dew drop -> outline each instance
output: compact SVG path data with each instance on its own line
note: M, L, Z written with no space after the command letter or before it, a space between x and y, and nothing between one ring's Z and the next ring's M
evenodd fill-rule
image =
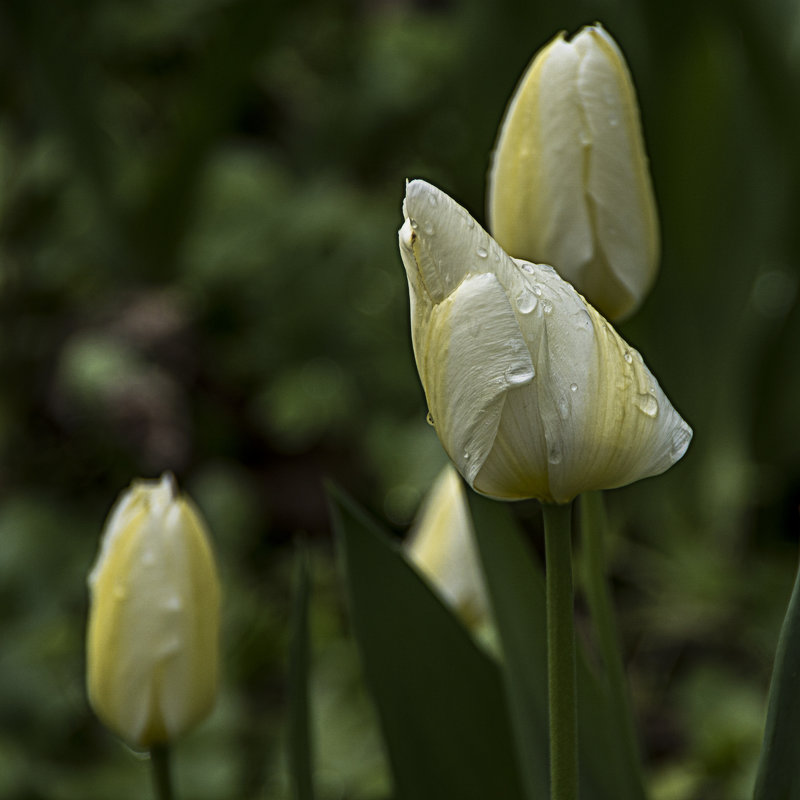
M471 454L467 451L465 450L463 453L463 458L466 462L467 461L471 458Z
M529 274L533 274L534 272L534 268L532 264L528 262L524 262L521 266L522 270L525 272Z
M617 127L619 123L619 119L615 116L610 116L608 122L609 120L609 125L612 127Z
M548 300L544 300L542 306L544 314L548 315L552 312L553 308L552 304Z
M434 228L431 222L427 221L423 225L423 230L425 234L430 236L434 234Z
M578 386L575 382L570 385L570 389L573 393L577 392L578 388Z
M513 385L518 385L526 383L534 377L534 372L533 367L527 364L521 363L519 364L514 364L508 367L505 372L505 379L508 384Z
M410 219L410 224L412 228L412 229L416 230L419 228L419 224L416 219L411 218L413 219Z
M474 219L470 216L467 216L466 221L467 226L469 229L473 229L475 227L475 223Z
M624 353L624 359L628 364L632 364L633 358L629 350Z
M437 199L435 195L436 194L430 193L428 195L428 199L429 205L434 208L437 204Z
M484 247L480 246L476 250L478 257L486 259L488 255L488 252Z
M562 455L561 451L556 444L551 445L548 451L548 461L552 464L556 464L560 463L562 459Z
M182 610L183 605L181 600L179 596L175 595L169 597L164 601L163 606L164 610L170 612L178 612Z
M655 397L651 394L640 394L637 400L637 406L643 413L650 417L656 417L658 413L659 409L658 403Z
M536 285L533 289L534 294L538 297L542 296L542 291L540 287L541 286Z
M516 305L521 314L529 314L535 309L538 301L536 295L532 292L524 288L516 297Z
M435 426L434 420L430 412L428 412L426 418L427 423L431 426Z
M566 396L562 396L558 402L558 407L560 415L565 420L569 417L570 413L570 403Z

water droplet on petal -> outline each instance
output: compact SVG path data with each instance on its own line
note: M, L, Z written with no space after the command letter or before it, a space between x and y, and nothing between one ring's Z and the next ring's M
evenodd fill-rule
M627 350L624 354L624 359L628 364L632 363L633 359L632 354L628 351Z
M429 205L434 208L437 204L437 199L435 195L436 194L430 193L428 195L428 199Z
M524 288L516 297L516 305L521 314L529 314L535 309L538 302L536 295L532 292Z
M434 228L431 222L427 221L423 225L423 230L426 235L434 235Z
M505 379L508 384L513 385L518 385L526 383L532 379L535 374L531 364L519 363L513 364L506 369L505 374Z
M426 418L427 423L431 426L435 426L434 420L430 412L428 412Z
M562 454L560 448L554 444L549 447L548 454L548 461L552 464L557 464L561 462L562 458Z
M463 458L466 462L467 461L471 458L471 454L467 451L465 450L463 453Z
M480 246L479 246L476 251L478 257L483 258L487 258L488 254L488 252L484 247Z
M552 304L548 300L544 300L542 306L542 307L544 314L548 314L548 315L552 312L553 308Z
M609 120L609 125L612 127L617 127L619 123L619 119L615 116L610 116L608 122Z
M528 262L523 262L525 263L522 263L521 267L523 271L529 274L533 274L534 272L534 268L532 264Z
M572 383L570 386L570 389L573 393L578 391L578 386L576 383Z
M560 415L563 419L567 419L570 414L570 403L567 397L563 396L558 400L558 407Z
M416 219L411 218L413 219L410 219L410 224L412 228L412 229L416 230L419 228L419 224Z
M533 288L533 293L539 297L542 295L542 291L540 286L536 285Z
M659 409L658 403L655 397L651 394L640 394L637 399L636 403L638 408L645 414L650 417L653 417L657 416Z
M466 216L466 222L467 226L469 229L473 229L475 227L475 223L474 219L470 216Z
M171 612L178 612L182 610L183 605L180 596L174 595L169 597L164 601L163 606L163 610Z

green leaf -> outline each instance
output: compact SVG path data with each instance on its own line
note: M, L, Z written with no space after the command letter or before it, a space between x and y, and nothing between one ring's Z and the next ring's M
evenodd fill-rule
M408 563L399 548L345 497L333 492L332 516L344 565L354 631L361 651L365 676L377 706L393 772L397 797L412 800L440 800L447 798L478 800L497 797L506 800L523 800L500 672L495 662L479 648L459 622Z
M527 799L538 800L548 796L547 687L546 607L544 574L531 549L522 538L508 506L469 493L477 543L495 621L503 651L506 698L513 723L518 762L523 765ZM577 658L580 797L584 800L611 798L615 800L642 800L643 790L625 760L625 752L621 742L608 734L606 723L611 711L610 699L605 687L588 666L582 648L578 645Z
M800 671L800 572L798 572L789 604L779 637L770 690L766 726L753 800L798 800L800 796L800 693L798 689L798 675Z
M288 686L289 698L289 721L288 754L292 797L296 800L314 800L312 743L310 725L309 700L309 675L310 653L308 618L309 594L309 584L308 553L302 543L297 549L293 615L292 620Z

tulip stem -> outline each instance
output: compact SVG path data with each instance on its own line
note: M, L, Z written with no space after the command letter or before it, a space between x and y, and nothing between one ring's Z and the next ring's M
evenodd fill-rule
M572 502L563 505L543 504L545 541L547 620L550 749L550 800L577 800L578 793L577 723L576 700L576 666L571 548L571 514Z
M639 787L644 784L637 736L632 712L611 594L609 588L603 543L607 536L608 522L602 492L594 491L582 494L580 498L580 521L584 558L583 562L586 596L590 614L596 628L612 702L612 712L616 717L615 724L623 746L627 752L627 760L632 777L636 776Z
M155 793L156 800L173 800L174 796L172 786L169 749L167 745L156 745L151 748L150 753Z

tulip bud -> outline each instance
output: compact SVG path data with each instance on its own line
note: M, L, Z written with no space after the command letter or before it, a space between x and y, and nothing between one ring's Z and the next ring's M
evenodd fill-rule
M583 491L617 487L663 472L683 456L693 433L670 403L637 351L625 343L608 322L550 267L511 259L459 204L431 185L418 179L408 184L404 206L405 222L399 232L400 251L409 282L413 350L432 420L443 446L461 474L477 492L499 499L537 498L546 502L565 503Z
M621 51L600 24L583 28L569 43L561 33L537 54L517 87L501 126L489 175L488 209L491 232L498 242L512 256L551 264L610 319L622 319L639 306L655 279L659 254L658 222L634 87Z
M475 626L489 617L487 596L475 548L473 526L462 482L452 465L448 464L441 472L427 497L407 542L407 552L410 558L443 597L458 613L468 625Z
M103 722L132 746L145 749L170 742L208 715L214 703L217 689L220 588L205 524L191 501L177 494L173 476L167 473L158 481L134 481L113 507L105 525L100 551L88 580L91 596L87 641L87 680L90 703Z

